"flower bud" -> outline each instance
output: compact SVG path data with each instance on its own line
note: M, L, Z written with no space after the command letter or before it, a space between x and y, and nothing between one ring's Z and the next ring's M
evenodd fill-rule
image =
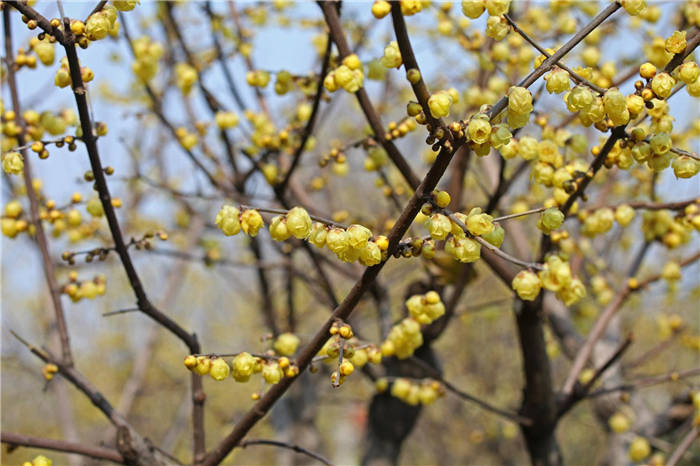
M308 240L310 243L319 248L323 248L326 243L326 239L328 231L325 225L321 223L317 222L313 224Z
M633 208L627 204L622 204L616 208L614 216L619 225L623 227L629 225L635 216L635 212Z
M430 96L428 100L428 104L430 111L431 115L435 118L440 118L448 116L450 112L451 100L450 96L446 92L442 91L434 94Z
M446 216L440 213L436 213L431 216L425 223L425 227L429 232L432 238L437 240L441 240L445 239L452 229L452 225L450 219Z
M279 335L275 341L273 345L274 350L279 354L285 356L290 356L294 354L299 346L300 340L297 336L292 333L287 332Z
M387 68L399 68L402 63L402 57L398 45L396 41L392 41L386 46L384 50L384 54L380 61L383 66Z
M262 369L262 374L265 381L269 384L276 384L281 380L284 375L283 370L279 366L278 362L267 362Z
M18 175L22 173L24 168L24 165L22 156L19 152L13 151L14 152L9 152L3 155L2 160L2 166L5 173L13 175Z
M301 207L294 207L286 214L286 226L288 231L297 239L306 239L311 232L312 226L312 221L307 211Z
M669 97L676 83L674 78L667 73L663 72L655 75L651 82L651 86L653 93L661 99L665 99Z
M690 157L686 156L680 156L673 160L672 165L674 173L677 178L690 178L697 174L700 170L700 163Z
M569 90L570 86L570 78L568 72L559 68L556 68L549 73L546 77L546 88L549 93L560 93Z
M467 217L466 226L470 233L477 236L493 232L494 226L492 222L493 218L491 215L481 212L481 208L478 207L471 209Z
M241 229L239 218L239 210L233 206L229 205L223 205L216 216L215 223L227 237L237 234Z
M645 438L641 437L636 437L630 444L628 450L628 457L633 461L637 463L642 461L649 456L651 452L651 448L648 442Z
M382 0L376 0L372 6L371 11L374 17L380 19L388 15L391 10L391 6L389 2Z
M481 16L485 10L485 0L462 0L461 6L463 14L469 18L475 19Z
M240 217L240 223L241 227L244 232L252 237L256 236L260 228L264 226L264 222L261 215L257 210L253 209L248 209L243 212Z
M542 286L542 283L536 274L527 270L523 270L516 275L512 282L512 287L516 292L520 298L520 299L528 301L533 301L538 295Z
M214 380L221 381L225 379L229 376L230 372L230 368L228 364L223 358L215 358L211 363L209 374Z
M238 382L247 382L255 370L256 362L256 358L246 352L242 352L235 357L232 363L232 377Z
M488 119L480 118L480 115L475 115L470 121L467 128L467 133L470 140L478 144L483 144L489 141L489 137L492 129Z
M340 228L334 227L327 233L326 238L326 245L330 250L336 254L340 254L350 248L349 240L348 235L346 231Z
M558 229L562 224L565 218L564 214L557 207L552 207L545 210L540 217L537 225L540 230L547 234L551 233L554 230Z

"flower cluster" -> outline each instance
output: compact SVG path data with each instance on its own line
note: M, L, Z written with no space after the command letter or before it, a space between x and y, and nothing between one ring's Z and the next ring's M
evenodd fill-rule
M73 302L77 302L83 299L94 299L105 294L106 292L106 278L103 274L98 275L92 280L78 281L77 273L71 272L69 279L69 283L62 287L62 293L70 297Z
M198 74L196 69L187 63L182 62L175 65L175 77L176 85L185 96L190 93L193 86L198 81Z
M22 466L51 466L52 464L52 460L42 455L37 455L31 462L27 461L22 463Z
M351 93L357 92L363 85L363 81L364 75L361 62L356 54L351 54L344 58L341 65L326 76L323 82L325 88L330 92L334 92L338 89L341 88Z
M133 41L132 44L135 59L131 66L134 73L141 81L148 82L154 78L158 70L158 61L162 56L164 51L162 45L158 42L153 41L150 37L144 36Z
M380 393L385 393L391 384L390 394L407 404L414 406L421 404L426 405L432 404L438 397L444 397L445 391L442 385L437 381L429 379L424 379L419 383L410 379L404 378L397 378L390 382L387 378L379 378L375 383L375 389Z
M509 127L516 129L525 126L529 120L530 115L534 109L532 101L532 94L527 88L513 86L508 90L508 99L507 116Z
M586 292L584 285L578 278L573 278L571 272L568 262L563 261L559 256L552 255L547 258L542 270L538 274L529 270L523 270L516 275L512 282L512 287L517 293L519 298L528 301L532 301L538 296L540 291L543 287L548 290L555 292L557 297L566 305L569 306L575 303L585 296Z
M417 348L423 344L423 337L421 331L421 324L425 325L429 324L444 314L445 308L438 293L434 291L430 291L423 295L413 295L405 303L410 315L397 324L393 326L384 342L380 345L383 356L395 356L400 359L404 359L411 356Z

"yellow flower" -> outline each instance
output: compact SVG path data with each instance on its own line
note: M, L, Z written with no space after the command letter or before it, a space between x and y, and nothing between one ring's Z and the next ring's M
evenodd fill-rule
M330 250L336 254L340 254L350 248L349 240L347 232L343 229L334 227L327 233L325 240L326 245Z
M300 339L295 335L291 333L287 332L279 335L275 341L273 347L275 351L279 354L283 356L289 356L293 355L296 351L300 343Z
M546 88L549 93L560 93L569 90L570 86L570 80L568 72L559 68L555 68L545 77L546 81Z
M312 226L312 221L307 211L301 207L294 207L286 214L286 226L288 231L297 239L306 239L310 234Z
M492 222L493 218L491 215L481 212L481 208L478 207L471 209L467 217L466 226L470 233L477 236L487 234L493 231L494 227Z
M627 204L622 204L616 208L614 216L619 225L623 227L629 225L635 216L635 212L633 208Z
M670 74L664 72L656 74L652 80L651 87L654 93L657 96L662 99L665 99L669 97L676 83L674 78L669 75Z
M381 251L377 243L372 241L367 241L364 245L360 250L360 255L359 259L362 264L366 266L372 266L380 263L382 259Z
M479 114L474 116L469 122L467 129L467 133L470 140L478 144L483 144L489 141L492 128L487 117L484 115Z
M646 0L621 0L620 3L627 13L633 16L635 16L641 13L647 7Z
M287 227L285 218L281 216L275 216L271 221L269 228L270 235L274 240L279 241L284 241L288 239L291 235Z
M112 26L109 18L104 12L100 11L90 16L86 23L85 34L88 39L92 41L103 39L107 36Z
M513 112L519 114L528 114L533 111L532 96L529 90L523 87L514 87L509 88L508 97L508 109Z
M509 31L509 27L507 22L504 17L500 16L489 16L487 22L486 35L492 38L497 41L499 41L505 38Z
M215 116L215 120L218 127L222 129L226 129L233 128L237 126L239 122L239 118L237 114L233 112L227 111L218 111Z
M545 210L542 214L538 222L537 227L541 230L546 234L548 234L557 229L561 226L565 218L563 213L556 207L552 207Z
M452 225L450 219L446 216L440 213L436 213L431 216L425 223L425 227L429 232L432 238L437 240L441 240L445 239L452 229Z
M527 270L523 270L516 275L512 282L512 287L522 300L533 301L538 296L542 286L541 281L535 273Z
M254 371L256 364L256 359L250 354L246 352L242 352L235 357L232 364L232 377L238 382L247 382Z
M387 68L399 68L402 63L402 57L398 45L396 41L392 41L386 46L384 50L384 54L380 61L383 66Z
M140 0L113 0L112 2L115 8L120 11L130 11L134 9L136 5L140 4Z
M628 455L631 460L635 462L641 462L650 455L651 451L650 445L646 439L642 437L636 437L630 444L628 450Z
M677 178L690 178L697 174L700 170L700 163L697 161L687 156L681 156L673 159L672 165L674 173Z
M475 19L481 16L485 10L485 0L462 0L461 6L463 14L469 18Z
M264 222L261 215L257 210L253 209L248 209L243 212L240 217L240 223L241 227L244 232L252 237L255 237L261 227L264 227Z
M449 116L450 111L450 107L452 103L451 97L446 92L443 91L432 94L428 100L428 104L430 111L431 115L435 118L440 118Z
M198 77L197 72L193 67L186 63L178 63L175 67L176 83L183 95L188 95L190 92L195 82L197 82Z
M278 362L268 362L263 366L262 373L263 377L268 384L276 384L281 380L284 375L283 370L279 366Z
M230 368L228 364L221 358L217 358L212 361L210 369L209 374L214 380L221 381L227 378L230 372Z
M686 31L680 31L676 30L670 37L666 39L665 44L665 50L670 53L677 54L683 52L686 48L687 43L686 40Z
M373 5L371 9L372 13L375 18L380 19L388 15L391 10L391 6L389 2L382 0L376 0Z
M485 5L489 15L494 16L499 16L507 14L510 6L511 0L486 0Z
M231 236L237 234L241 229L240 221L239 217L240 213L238 209L230 205L223 205L217 214L215 221L216 224L226 236Z
M3 157L2 162L3 170L8 174L14 175L18 175L22 173L24 166L23 159L22 155L18 152L7 152Z

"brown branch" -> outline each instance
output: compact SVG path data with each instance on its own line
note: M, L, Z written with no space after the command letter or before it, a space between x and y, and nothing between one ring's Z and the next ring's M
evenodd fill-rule
M670 347L685 331L686 327L681 327L681 328L674 330L672 336L665 340L655 345L638 357L628 363L623 365L623 370L627 371L635 368L653 359Z
M308 140L312 134L320 105L321 98L324 90L323 81L329 69L332 44L331 36L328 34L326 49L322 61L322 66L317 85L317 89L313 101L311 114L301 134L300 142L293 155L291 163L281 182L273 188L282 195L283 195L293 172L301 160L301 158Z
M54 36L61 45L65 44L65 37L62 30L57 27L53 27L50 23L50 21L24 2L13 0L8 0L4 2L10 5L31 20L36 20L38 27L48 34Z
M254 445L266 445L289 449L301 454L308 456L328 466L332 466L331 462L320 454L311 451L298 445L286 443L281 441L264 439L253 439L242 442L239 446L243 448Z
M450 218L450 220L462 229L464 233L479 243L481 246L486 248L502 259L523 267L536 270L543 270L542 264L532 262L524 261L515 257L514 257L480 237L472 235L465 224L450 211L447 209L442 209L446 215Z
M560 404L557 417L561 418L564 414L580 400L585 398L595 384L606 371L622 357L633 341L632 334L627 337L613 354L609 357L603 365L597 369L591 379L581 386L577 386Z
M401 8L400 2L393 2L391 9L392 22L405 71L414 69L420 71L409 37ZM452 133L448 131L444 123L441 119L433 117L428 106L428 101L430 94L421 73L419 80L415 83L411 82L411 86L416 97L422 108L431 129L443 128L446 132L447 136L452 140Z
M151 101L151 109L161 122L169 131L174 140L178 140L177 131L173 124L165 117L162 108L162 102L150 85L145 81L143 85ZM202 172L212 185L233 198L237 198L236 194L226 187L218 180L214 176L194 154L190 149L187 149L180 144L178 144L195 166ZM132 42L126 20L125 15L120 13L121 27L128 44L130 52L135 56Z
M328 339L330 326L339 319L347 320L362 296L371 286L385 263L366 268L361 278L357 281L343 301L337 306L331 316L321 327L308 344L304 347L296 361L301 371L305 370ZM296 379L284 378L279 383L272 386L264 396L241 418L233 429L207 456L203 464L207 466L219 464L250 430L267 412L272 406L286 391ZM451 151L442 149L435 162L413 195L389 234L389 246L387 251L389 258L397 248L398 244L422 206L424 197L433 190L444 173L453 155Z
M141 436L120 413L115 410L109 402L75 367L66 365L46 350L37 347L29 343L10 329L11 334L41 360L47 363L55 364L60 374L86 396L107 418L117 429L117 448L129 463L142 466L159 465L167 465L171 464L167 458L163 458L153 445Z
M476 397L461 390L454 385L443 378L439 371L426 362L416 357L412 356L409 361L420 367L427 372L429 377L438 381L443 384L445 388L464 400L471 402L479 406L485 410L498 415L522 425L532 425L532 420L519 414L496 407Z
M0 441L11 447L16 447L20 446L32 448L46 449L66 453L74 453L100 460L105 460L120 464L127 464L123 456L117 450L96 446L90 446L79 443L37 437L8 432L0 432Z
M364 87L362 87L355 93L359 104L376 137L377 141L386 151L389 157L412 189L416 190L420 181L396 146L391 140L387 140L384 129L378 114L372 104ZM334 42L338 48L341 58L344 58L352 53L345 36L334 2L319 1L318 4L322 10Z
M233 77L225 61L225 55L220 41L217 34L214 30L213 23L215 19L215 15L211 8L211 1L206 1L203 7L210 21L210 25L212 25L212 37L217 55L217 59L221 66L224 76L224 78L231 93L240 111L244 111L247 107L243 101L234 81Z
M108 2L107 0L100 0L93 9L87 17L88 18L96 13L101 11ZM86 20L83 22L87 22L87 18Z
M549 58L545 59L539 67L532 72L517 85L520 87L529 87L556 64L578 44L603 22L621 7L620 3L614 1L598 14L585 26L553 54ZM490 115L495 116L507 107L508 97L503 97L492 108Z
M509 14L505 14L504 17L507 21L519 35L535 48L543 55L547 58L551 56L545 49L536 42L516 24ZM597 92L598 94L603 95L606 91L606 90L594 84L582 77L565 65L558 61L556 65L570 74L573 80L579 84L583 84Z
M125 244L114 208L111 202L111 197L101 162L89 112L86 95L87 91L83 83L76 49L71 35L64 46L72 80L72 87L78 110L85 145L87 150L95 180L95 184L108 224L116 249L136 298L139 309L179 338L188 348L191 354L200 352L200 346L195 334L191 334L169 317L156 308L149 300L134 266ZM195 462L203 455L205 449L204 440L203 404L205 399L200 378L192 376L192 393L194 405L193 412L193 425L195 456ZM65 30L69 32L70 26L65 19Z
M575 359L562 389L562 393L567 396L571 394L579 375L584 368L593 350L594 345L602 335L603 332L614 315L622 306L631 294L642 290L652 283L662 278L661 274L657 274L639 282L635 288L631 288L628 283L620 290L613 300L603 312L594 325L581 349ZM700 258L700 250L685 260L680 263L681 267L688 266Z
M587 396L587 398L593 398L616 392L625 391L632 391L637 389L656 385L669 382L673 382L687 378L700 376L700 368L697 368L679 372L675 371L660 375L641 378L634 380L631 382L608 388L603 388L590 392Z
M53 305L61 347L62 361L69 366L73 365L69 336L64 311L61 300L61 296L49 250L49 246L39 214L39 203L32 182L31 161L26 149L21 149L24 165L23 176L30 205L31 222L35 227L36 232L34 237L42 258L42 267ZM11 11L6 7L3 11L3 20L5 44L5 58L8 71L7 76L13 108L20 125L21 131L17 136L19 145L24 147L26 130L26 125L22 115L15 73L15 68L10 16Z
M199 344L195 336L186 331L174 321L153 306L147 296L126 247L115 211L111 201L111 197L102 165L90 116L87 100L87 90L82 80L79 62L72 36L63 48L65 48L73 85L73 91L78 111L84 142L87 150L95 180L95 184L108 224L117 251L137 300L138 307L147 315L162 325L186 344L191 352L198 352Z
M665 464L665 466L674 466L681 460L683 456L686 452L691 447L693 443L698 437L699 433L699 429L697 425L694 425L687 433L683 438L681 442L678 446L673 452L670 458Z

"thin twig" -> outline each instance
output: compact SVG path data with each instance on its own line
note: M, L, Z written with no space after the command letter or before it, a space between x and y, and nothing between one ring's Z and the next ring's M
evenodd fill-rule
M23 148L21 152L24 164L23 176L30 205L31 222L35 227L36 233L34 237L39 248L42 260L42 267L53 305L61 347L62 360L65 365L72 366L73 362L67 325L61 299L61 293L56 281L56 276L50 254L48 242L39 215L39 204L36 193L33 189L31 163L27 150ZM24 146L25 136L27 129L24 119L20 117L22 115L15 73L15 64L13 60L13 46L10 17L11 9L3 8L3 20L5 43L5 56L8 72L7 77L14 111L20 124L21 132L16 136L20 146Z
M243 448L254 445L267 445L290 449L296 452L310 457L328 466L333 466L329 460L319 454L297 445L274 440L262 439L252 439L241 442L240 447Z
M510 16L509 14L504 14L504 17L508 23L512 26L515 31L519 34L529 43L548 59L551 56L543 47L538 44L526 33L520 28ZM599 95L603 95L606 91L606 90L594 84L582 77L565 65L557 60L556 65L570 74L571 78L576 82L587 86L596 91Z
M629 295L642 290L652 283L662 278L661 274L657 274L642 281L634 288L631 288L627 282L603 312L594 325L585 342L575 359L562 389L562 393L567 396L571 394L581 371L583 370L593 350L593 347L600 337L615 313L621 308ZM685 267L700 259L700 250L680 263L680 267Z
M25 447L51 450L66 453L73 453L100 460L105 460L120 464L127 464L123 456L117 450L96 446L92 446L61 440L43 438L2 431L4 432L0 433L0 441L8 445L8 447L16 447L21 446Z

